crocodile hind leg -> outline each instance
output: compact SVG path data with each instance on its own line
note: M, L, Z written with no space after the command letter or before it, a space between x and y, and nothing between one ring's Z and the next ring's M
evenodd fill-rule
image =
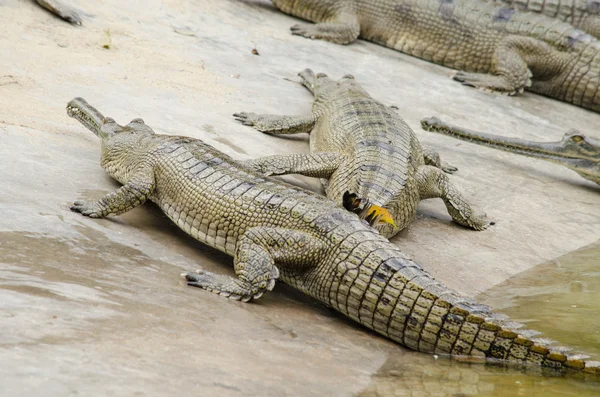
M60 2L56 0L36 0L37 3L44 8L63 19L73 24L80 25L82 24L82 20L76 11L69 7L64 5Z
M455 222L464 226L477 230L484 230L494 223L487 218L486 214L475 210L450 181L447 175L441 169L426 165L419 169L417 176L419 184L420 199L437 198L441 198L444 202L449 213Z
M325 248L321 241L304 232L281 228L258 226L250 229L241 237L237 244L234 259L234 268L237 277L224 276L205 271L183 274L190 286L196 286L235 300L247 301L260 298L264 292L272 290L280 274L280 270L286 274L301 274L318 262Z
M317 120L317 117L313 115L303 116L284 116L241 112L233 114L234 117L244 125L251 126L259 131L270 134L287 134L310 133Z
M136 172L129 182L115 191L108 194L98 201L76 201L70 209L75 212L94 218L101 218L110 215L118 215L128 211L144 203L150 196L154 190L155 183L153 171L149 167Z
M293 25L290 29L292 34L301 36L312 39L319 39L339 44L348 44L354 41L358 38L360 31L360 25L357 17L355 13L350 11L338 11L336 14L330 17L325 21L311 25L305 24L299 24Z
M337 153L329 152L316 152L318 153L303 154L295 153L293 154L268 156L256 159L245 161L243 164L267 176L275 175L298 174L310 177L329 179L332 173L336 171L345 157Z
M427 148L423 148L423 153L425 164L428 165L433 166L440 169L446 173L452 174L458 170L458 168L442 161L438 152L432 149Z
M491 62L490 74L478 73L457 72L453 79L467 85L486 90L512 95L523 92L524 89L530 87L532 83L532 73L539 64L541 70L545 71L545 77L549 77L547 71L558 65L558 51L546 43L533 38L517 36L507 36L494 51Z

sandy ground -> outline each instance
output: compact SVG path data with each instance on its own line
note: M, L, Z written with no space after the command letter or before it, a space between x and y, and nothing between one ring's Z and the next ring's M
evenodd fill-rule
M186 286L178 273L199 267L230 274L232 260L189 239L150 204L119 217L105 220L86 219L69 211L69 203L79 198L98 198L117 187L99 166L99 141L65 113L65 104L78 95L121 123L140 116L159 133L188 135L202 139L234 157L243 159L272 154L308 151L307 136L284 139L263 135L234 121L231 114L237 111L300 115L310 110L311 96L305 89L289 80L307 66L336 78L351 72L377 100L395 105L427 146L437 149L446 161L460 168L451 180L498 224L484 232L473 232L452 223L441 200L422 202L416 222L393 240L443 282L472 296L526 269L600 239L600 188L562 167L462 143L419 130L419 119L434 115L465 127L536 140L557 140L571 127L597 138L600 115L529 93L514 98L492 95L461 86L450 79L451 71L363 41L345 47L291 36L288 27L298 21L275 10L268 2L224 0L71 1L83 11L84 25L76 28L59 20L29 1L0 0L0 378L3 384L0 395L15 396L121 395L128 396L184 394L232 396L351 395L363 389L396 346L367 332L281 284L255 304L235 303ZM285 177L289 181L318 191L318 182L302 177Z

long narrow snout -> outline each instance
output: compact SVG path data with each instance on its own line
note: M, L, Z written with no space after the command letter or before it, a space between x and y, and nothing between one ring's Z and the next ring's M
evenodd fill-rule
M71 117L77 120L96 135L101 138L101 131L105 118L97 109L88 104L86 100L80 97L76 97L67 104L67 114Z

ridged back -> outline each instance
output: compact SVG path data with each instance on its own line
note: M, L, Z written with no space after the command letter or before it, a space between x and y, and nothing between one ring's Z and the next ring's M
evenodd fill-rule
M344 192L349 191L372 203L389 209L396 222L401 226L412 219L414 209L418 200L418 187L415 180L416 169L424 164L422 148L413 131L394 110L373 99L361 89L355 89L342 84L334 87L326 93L326 101L318 97L315 111L321 116L311 135L311 152L326 152L331 151L344 154L346 159L328 181L327 196L335 202L341 203ZM396 208L395 201L402 200L403 208Z
M201 141L189 138L155 135L154 138L160 142L152 156L155 163L156 190L153 199L173 222L193 237L211 246L227 253L233 255L238 238L250 228L256 226L288 227L297 230L315 230L309 226L311 221L324 215L339 214L341 219L358 217L338 207L324 197L272 179L263 177L257 173L240 165L234 160Z

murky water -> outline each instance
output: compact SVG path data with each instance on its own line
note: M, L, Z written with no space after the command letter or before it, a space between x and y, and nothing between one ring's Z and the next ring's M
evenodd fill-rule
M478 301L488 304L530 328L543 332L545 337L557 340L562 344L600 358L600 242L519 274L478 297ZM502 397L506 396L585 397L600 396L600 383L575 377L547 377L535 372L535 368L525 372L516 368L495 367L449 361L415 353L400 352L392 355L373 378L371 383L359 396L364 397L417 396L441 396L456 397L477 396Z
M155 207L147 206L117 219L94 221L107 230L127 230L128 240L137 241L134 228L141 228L157 246L167 246L190 260L182 268L162 258L172 258L160 249L152 257L142 250L146 243L139 239L140 249L111 241L100 231L85 225L72 226L78 237L57 237L40 233L0 232L0 396L53 396L76 395L153 396L174 395L184 387L191 395L214 396L380 396L444 396L455 397L480 396L600 396L600 383L576 378L545 377L532 368L527 374L516 369L455 362L405 350L283 285L254 304L237 303L187 286L178 274L199 264L210 271L231 272L231 259L192 240L176 228ZM518 275L478 299L569 346L600 356L600 319L597 315L600 291L600 243Z

